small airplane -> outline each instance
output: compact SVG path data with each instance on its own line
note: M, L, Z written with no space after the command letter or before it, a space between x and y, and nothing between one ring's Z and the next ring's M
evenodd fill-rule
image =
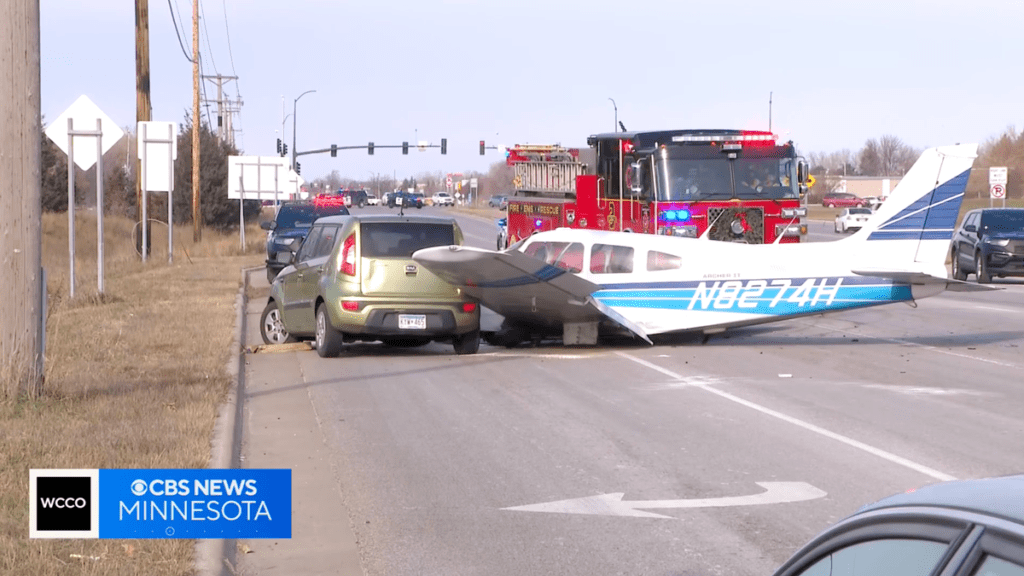
M621 327L652 344L651 336L682 332L719 333L731 328L899 302L909 303L947 291L987 290L992 288L948 279L945 263L973 161L977 155L976 143L927 149L868 223L850 237L831 242L767 245L739 244L673 236L563 228L536 234L501 252L462 246L435 247L416 251L412 259L504 317L502 328L488 339L493 344L513 346L530 339L561 334L565 345L596 345L599 334Z

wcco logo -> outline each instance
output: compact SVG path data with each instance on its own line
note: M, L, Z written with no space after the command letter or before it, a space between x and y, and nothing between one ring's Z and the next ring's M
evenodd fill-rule
M30 470L30 538L41 538L98 537L98 470Z

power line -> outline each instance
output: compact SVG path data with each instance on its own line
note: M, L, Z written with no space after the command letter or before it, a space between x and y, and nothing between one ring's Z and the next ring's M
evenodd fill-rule
M206 24L205 9L202 2L198 2L200 9L202 12L202 16L201 20L203 25L203 29L205 33L205 38L207 45L207 50L210 55L211 59L211 63L214 69L214 72L219 75L213 54L212 45L211 47L209 33Z
M182 51L186 58L190 63L194 61L192 59L188 54L184 47L182 38L178 28L177 19L176 21L174 10L171 5L171 0L168 0L168 4L170 13L178 41Z
M237 77L237 73L233 61L233 55L231 47L230 34L228 23L228 18L226 8L226 0L223 0L224 18L227 40L230 62L231 60L232 74ZM236 81L236 88L237 86L237 79Z

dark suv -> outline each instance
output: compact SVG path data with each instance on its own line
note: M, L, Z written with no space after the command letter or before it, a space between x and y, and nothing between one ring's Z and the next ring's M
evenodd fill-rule
M366 191L362 189L356 190L343 190L339 191L339 195L345 198L345 206L362 208L366 206L368 202L368 196Z
M296 252L315 220L320 217L336 215L348 215L349 213L340 196L322 196L311 202L286 202L281 205L275 219L261 223L261 228L268 231L266 265L268 282L272 282L276 276L286 265L278 260L277 253L284 250Z
M1024 276L1024 208L988 208L972 210L965 215L952 240L951 254L953 277L958 280L966 280L969 273L974 273L979 283L989 283L993 276Z

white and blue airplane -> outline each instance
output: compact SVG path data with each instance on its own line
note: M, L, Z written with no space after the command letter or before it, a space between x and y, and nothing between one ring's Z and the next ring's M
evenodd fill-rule
M561 334L565 344L596 344L600 329L613 322L651 343L650 336L679 332L719 333L731 328L899 302L911 303L947 290L962 291L989 288L948 279L945 262L977 147L976 143L927 149L865 226L849 237L833 242L767 245L740 244L669 236L562 228L536 234L502 252L459 246L427 248L412 254L415 261L506 318L493 343L512 345L535 336Z

